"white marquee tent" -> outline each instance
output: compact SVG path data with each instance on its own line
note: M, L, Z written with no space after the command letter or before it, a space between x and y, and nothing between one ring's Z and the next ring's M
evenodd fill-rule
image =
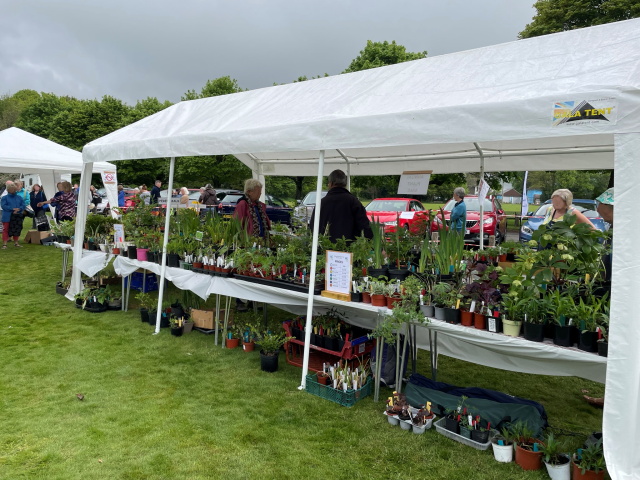
M82 153L14 127L0 131L0 172L7 173L38 174L47 197L51 199L57 191L56 184L61 180L60 175L81 173L83 169ZM92 168L92 173L116 172L116 166L106 162L96 162ZM117 205L117 191L113 189L107 189L108 198L111 205Z
M640 235L634 191L640 177L640 19L637 19L425 59L377 69L178 104L88 144L83 151L86 171L97 161L171 157L170 184L172 189L174 157L232 153L252 169L255 178L271 175L318 175L317 191L321 190L321 176L342 167L354 175L396 175L403 171L428 169L437 173L478 171L481 157L486 171L589 169L616 169L616 219L610 335L604 418L605 453L610 474L615 479L640 478L640 457L636 454L640 439L640 348L639 316L631 300L640 293L640 277L633 274L639 263L632 246ZM75 237L82 238L86 213L80 212ZM74 268L74 288L81 286L78 271ZM76 242L75 258L81 256L81 242ZM307 312L309 320L313 299L310 294ZM315 223L313 253L319 232ZM312 261L311 279L315 278L315 257ZM305 333L309 344L310 322ZM88 186L84 174L81 189Z

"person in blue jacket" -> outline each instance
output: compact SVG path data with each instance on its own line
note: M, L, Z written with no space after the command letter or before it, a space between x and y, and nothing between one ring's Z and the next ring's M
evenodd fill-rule
M2 197L0 203L2 210L2 215L1 219L3 226L3 230L2 234L3 240L2 250L7 249L7 243L10 236L13 237L14 243L16 247L22 247L18 242L22 230L23 216L23 212L25 208L25 203L23 197L16 194L17 188L12 184L7 187L7 194Z
M122 184L121 186L120 184L118 187L118 207L125 207L125 195Z
M450 225L455 227L457 233L464 232L466 225L466 221L467 213L465 204L464 199L466 193L463 187L459 187L454 190L453 197L456 202L450 216Z

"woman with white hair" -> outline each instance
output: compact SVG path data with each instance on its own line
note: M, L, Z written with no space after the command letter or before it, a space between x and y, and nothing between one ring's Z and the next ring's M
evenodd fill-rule
M189 203L189 192L187 188L183 186L180 190L181 197L180 200L180 205L185 205L186 207Z
M6 249L9 238L12 237L14 242L15 247L22 247L19 243L19 236L22 230L23 216L23 212L25 208L25 203L23 197L17 194L17 189L15 184L9 184L6 189L8 195L2 196L0 203L2 210L2 219L3 229L2 236L3 244L2 249Z
M467 213L466 206L464 199L466 193L463 187L454 188L453 197L456 202L451 212L450 217L450 225L455 227L456 231L459 233L463 233L466 227L466 223Z
M573 193L567 189L559 189L554 191L551 198L552 207L548 209L544 220L541 224L550 226L557 222L563 221L566 214L576 216L576 223L586 223L595 229L595 227L589 219L572 205L573 199Z
M261 238L268 238L268 233L271 226L270 221L266 213L266 205L259 201L262 191L263 186L257 179L249 179L245 181L244 190L244 196L237 202L234 217L239 219L243 228L245 228L250 236Z

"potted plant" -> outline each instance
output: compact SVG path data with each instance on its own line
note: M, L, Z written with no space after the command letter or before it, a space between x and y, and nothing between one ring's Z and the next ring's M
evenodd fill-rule
M171 325L170 329L171 335L175 336L177 337L182 336L184 329L183 319L172 316L170 319L170 325Z
M393 309L396 303L402 302L402 297L400 293L396 292L395 283L391 284L391 283L385 286L385 293L386 305L388 309Z
M412 273L408 268L407 256L413 245L413 241L407 230L400 225L400 216L398 212L396 221L395 230L392 234L393 247L389 246L392 257L390 258L389 277L390 280L398 280L403 281Z
M466 438L471 439L471 437L473 429L473 424L469 422L469 416L465 414L462 414L460 422L459 420L460 428L460 435Z
M599 328L598 332L599 336L598 342L598 353L600 356L607 357L608 355L608 339L609 317L609 309L606 305L603 312L600 315L598 325L599 323Z
M439 282L434 285L431 291L433 298L435 308L434 309L435 318L439 320L445 320L445 312L444 310L447 303L448 296L451 291L452 287L447 283L443 282Z
M569 318L574 308L574 302L572 297L556 288L552 293L548 294L549 298L548 311L547 313L554 323L554 327L553 340L555 345L567 347L571 347L573 344L571 337L572 326L568 324Z
M503 297L503 301L504 313L502 321L503 334L513 337L519 337L522 324L522 315L523 317L522 309L527 299L520 299L516 296L510 295Z
M491 441L495 460L501 463L510 463L513 459L514 448L513 445L513 435L505 426L500 435L493 437Z
M267 372L275 372L278 368L278 359L281 347L294 337L286 337L284 332L276 334L268 331L257 334L257 340L261 348L261 370Z
M383 265L384 258L383 253L385 242L385 226L376 219L371 225L373 236L372 240L373 256L373 265L368 268L368 276L376 279L382 277L388 278L388 266Z
M516 440L516 447L515 462L525 470L539 470L542 466L542 453L540 450L542 443L533 437L533 431L529 429L525 422L519 422L511 429Z
M486 427L482 426L482 421L479 415L473 420L473 429L471 433L471 439L476 442L482 444L487 444L490 432L490 422L487 422Z
M546 436L544 444L540 447L543 457L543 461L549 475L552 480L570 480L570 459L568 455L560 452L561 444L555 440L552 433Z
M524 336L526 340L537 342L542 342L544 339L544 328L546 321L546 314L547 308L545 298L539 299L531 296L528 301L524 306Z
M150 295L146 293L140 292L135 297L140 303L140 309L139 307L141 320L144 324L149 322L149 318L148 314L149 310L153 307L153 300Z
M387 307L387 302L385 297L386 289L386 285L383 281L373 280L370 283L370 288L371 302L372 306L381 307Z
M604 479L604 475L606 470L606 466L604 454L602 446L602 438L595 443L590 445L586 448L573 455L572 461L573 465L573 480L583 479L585 480L589 479L600 480Z
M454 287L449 291L444 309L445 321L452 324L460 324L461 320L461 312L459 308L459 304L463 297L458 288Z
M317 377L318 383L322 384L323 385L328 385L331 378L329 374L328 374L324 371L318 371L317 373Z
M428 409L423 405L421 407L412 418L413 426L413 433L418 434L423 434L426 429L430 429L434 418L434 414Z

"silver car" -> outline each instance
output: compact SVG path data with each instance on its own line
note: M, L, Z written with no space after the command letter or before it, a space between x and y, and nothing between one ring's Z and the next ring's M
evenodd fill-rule
M295 227L307 226L310 222L312 213L316 203L316 191L312 191L305 196L303 200L298 200L298 205L294 208L292 222ZM322 191L321 195L323 199L327 195L328 191Z

